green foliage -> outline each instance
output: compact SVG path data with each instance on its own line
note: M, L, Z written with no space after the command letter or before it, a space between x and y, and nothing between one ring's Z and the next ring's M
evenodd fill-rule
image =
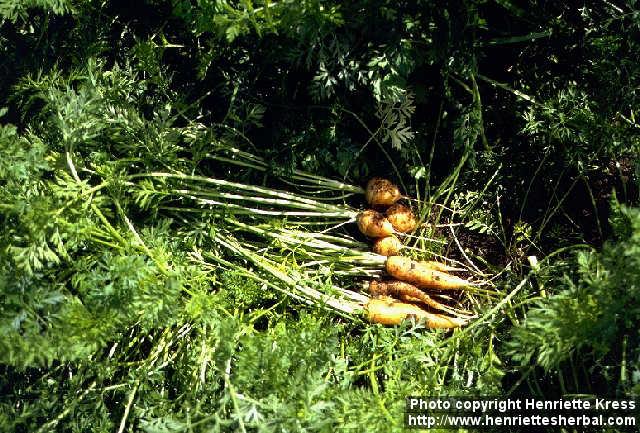
M588 2L579 9L570 4L533 2L526 9L511 2L278 1L145 1L130 9L109 1L0 1L0 224L0 431L130 431L163 432L234 431L403 431L404 398L408 395L501 395L542 375L550 384L570 376L575 384L561 391L638 394L640 378L638 324L640 249L638 191L640 15L635 2ZM155 171L196 174L319 195L319 191L273 179L296 168L361 186L373 174L397 180L433 234L430 250L478 267L492 283L459 296L478 316L470 327L450 332L426 330L409 322L392 329L347 319L284 297L271 277L211 241L224 216L186 216L175 210L190 206L186 198L167 199L170 181L144 182L134 176ZM262 173L209 158L220 145L248 150L268 163ZM359 285L326 266L318 283ZM220 259L214 266L192 261L199 252ZM598 240L581 227L586 219L600 228ZM254 254L268 258L270 251L256 239ZM558 388L534 383L542 395ZM344 200L355 208L364 205L358 197ZM349 226L339 226L342 234L356 235ZM590 374L603 385L594 391ZM271 221L275 229L291 221Z
M605 245L602 252L582 252L577 254L574 265L564 268L564 275L560 274L561 267L541 271L540 283L548 287L558 288L556 292L535 302L528 310L525 321L512 329L512 339L508 345L511 358L521 365L537 364L549 371L577 355L590 355L600 362L607 363L605 357L636 359L635 354L638 349L637 323L640 318L639 300L640 294L640 213L639 209L619 208L620 216L627 219L628 225L624 227L619 241ZM629 387L638 385L637 374L633 373L633 379L623 376L621 386ZM635 372L640 366L633 360L627 368ZM623 353L617 352L622 340L626 342Z
M155 124L146 122L135 104L144 87L131 78L131 73L114 68L106 74L95 62L89 61L87 68L75 74L67 82L57 71L36 80L26 79L17 90L29 96L25 111L41 100L43 110L34 118L32 130L22 135L11 125L2 128L2 219L7 228L1 238L0 266L5 308L2 315L3 357L12 364L23 366L58 360L71 360L87 356L135 324L148 331L159 324L168 325L180 302L180 293L185 282L184 277L171 271L163 252L169 245L161 244L158 231L141 232L150 248L141 248L130 230L115 227L124 223L112 221L122 193L119 179L118 156L147 157L139 151L136 138L148 143L148 150L155 158L171 155L171 137L162 129L167 123L166 115Z
M254 32L260 37L265 36L271 33L276 34L282 33L288 36L298 36L301 31L306 32L322 31L321 27L339 25L343 22L337 6L331 5L327 8L320 1L314 0L298 2L289 1L273 3L266 1L244 1L236 3L223 0L210 1L199 1L196 7L185 1L173 1L173 8L174 14L192 25L193 32L197 35L210 32L219 37L225 38L228 42L232 42L237 38Z
M275 301L277 297L269 288L264 285L260 285L254 280L247 280L245 276L237 272L231 271L224 271L220 278L220 283L221 289L217 294L216 299L229 309L250 310L260 307L266 307L271 302Z
M41 9L54 14L61 15L73 11L73 1L69 0L2 0L0 3L0 17L14 22L19 19L24 20L28 20L30 9Z

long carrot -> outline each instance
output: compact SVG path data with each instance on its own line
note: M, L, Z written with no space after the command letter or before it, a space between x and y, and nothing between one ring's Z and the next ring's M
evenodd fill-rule
M396 301L390 298L369 299L366 308L369 321L386 325L396 325L412 317L419 321L423 321L428 328L453 328L461 326L465 324L465 320L427 312L418 306L413 304Z
M415 285L420 288L452 289L456 289L471 285L468 281L435 269L431 263L415 261L409 258L400 256L389 256L386 261L386 270L389 274L398 279Z
M462 270L462 269L450 266L447 265L436 261L421 261L424 265L429 267L435 270L443 272L447 272L458 271Z
M381 281L371 280L368 289L370 295L374 297L389 296L403 301L412 302L420 302L435 309L443 311L451 311L451 309L436 301L429 296L420 289L413 285L405 282L396 280Z

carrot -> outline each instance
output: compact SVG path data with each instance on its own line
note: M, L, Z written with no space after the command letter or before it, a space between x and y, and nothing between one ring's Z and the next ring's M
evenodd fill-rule
M388 273L399 280L408 282L415 285L420 288L453 289L462 288L471 284L468 281L441 271L435 270L432 265L427 262L414 261L409 258L400 256L389 256L386 261L386 269Z
M369 294L374 297L389 296L405 301L412 302L420 302L435 309L446 311L450 310L449 308L434 300L420 289L413 285L405 282L396 280L380 281L373 280L369 282Z
M386 237L380 238L375 240L373 246L373 252L380 255L387 256L398 255L403 246L402 242L394 235L391 235Z
M401 194L397 186L390 181L379 177L370 178L365 191L365 197L367 202L372 205L391 205L401 198Z
M443 272L446 272L459 271L463 269L453 267L436 261L423 261L422 263L430 267L435 270Z
M467 322L461 319L448 317L443 315L429 313L416 305L408 303L394 301L391 297L381 299L370 299L366 305L369 321L386 325L395 325L399 324L403 321L412 317L419 321L424 321L427 328L455 328L463 325Z
M359 230L365 235L369 237L377 238L391 236L394 232L393 227L389 221L380 213L373 210L365 210L358 215L357 222Z
M416 228L417 224L416 218L410 208L401 204L397 203L388 208L386 212L386 216L397 232L406 233L413 231Z

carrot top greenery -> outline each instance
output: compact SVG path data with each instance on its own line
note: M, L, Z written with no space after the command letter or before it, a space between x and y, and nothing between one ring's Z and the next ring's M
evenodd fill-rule
M410 395L556 397L566 395L631 397L640 393L640 301L639 124L640 12L635 2L490 2L280 1L141 1L135 5L107 1L33 0L0 4L0 432L269 432L404 431L405 398Z

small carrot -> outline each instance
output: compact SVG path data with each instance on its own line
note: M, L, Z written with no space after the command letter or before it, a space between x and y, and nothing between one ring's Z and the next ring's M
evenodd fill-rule
M375 240L373 246L373 251L377 254L381 255L386 256L398 255L403 246L402 242L394 235L391 235L386 237L380 238Z
M417 226L417 221L411 209L410 208L399 203L396 203L389 207L386 212L386 216L396 231L402 233L412 232Z
M405 282L396 280L380 281L373 280L369 282L369 294L376 297L385 296L390 296L404 301L413 302L421 302L435 309L443 311L451 311L451 309L436 301L429 296L420 289L413 285Z
M393 204L401 198L401 194L397 186L390 181L379 177L370 178L365 191L365 197L367 202L372 205L385 205L387 206Z
M399 256L389 256L386 261L386 269L389 274L398 279L415 285L420 288L452 289L456 289L471 285L468 281L441 271L434 269L433 265L428 263L411 260L410 258Z
M429 313L418 306L413 304L395 301L390 298L376 299L370 299L366 305L369 321L386 325L395 325L399 324L403 321L412 317L419 321L423 321L428 328L454 328L464 325L467 321L457 318L453 318L438 314Z
M366 236L376 238L386 237L392 235L394 231L393 227L389 221L380 213L373 210L365 210L358 215L357 222L359 230Z

